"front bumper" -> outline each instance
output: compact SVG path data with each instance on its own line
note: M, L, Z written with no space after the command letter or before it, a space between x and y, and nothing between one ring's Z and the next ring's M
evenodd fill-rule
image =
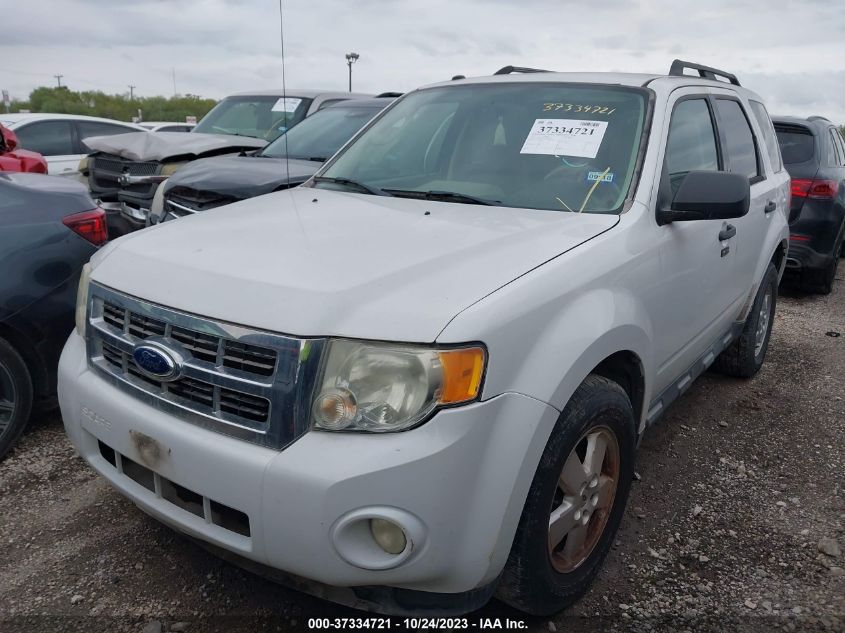
M332 587L391 587L435 593L455 594L485 588L495 581L504 565L546 435L559 414L552 407L520 394L507 393L481 403L443 411L425 425L403 433L376 435L310 432L282 451L257 446L192 425L142 402L109 384L89 369L83 339L74 332L65 347L59 369L59 397L66 430L75 447L90 465L145 511L178 530L247 561ZM352 517L396 516L411 542L398 564L392 565L365 530L342 530ZM120 471L103 455L103 445L156 474L152 491ZM196 507L208 509L215 505L243 513L249 522L248 534L231 529ZM174 483L197 497L193 512L168 501L167 488Z

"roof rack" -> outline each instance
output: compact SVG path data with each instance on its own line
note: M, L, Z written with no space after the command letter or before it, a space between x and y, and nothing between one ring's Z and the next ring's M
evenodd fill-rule
M810 121L816 121L818 120L830 122L830 120L826 117L819 115L812 115L814 116L809 116L807 120Z
M718 76L726 79L732 84L738 86L740 85L739 81L735 75L722 70L699 64L683 61L679 59L675 59L672 63L669 72L669 76L686 76L683 70L688 69L698 71L699 77L716 81Z
M379 94L374 98L386 98L388 97L397 98L403 95L403 93L401 92L396 92L390 91L388 92L384 92Z
M531 68L525 67L521 67L509 65L502 68L496 71L493 75L503 75L515 73L534 73L553 72L548 70Z

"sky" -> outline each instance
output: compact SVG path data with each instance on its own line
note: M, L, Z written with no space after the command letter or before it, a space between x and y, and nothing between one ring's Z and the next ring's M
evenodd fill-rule
M347 89L347 51L361 55L353 67L353 89L360 92L404 91L459 75L487 75L508 64L564 71L620 71L666 73L674 57L733 71L744 85L761 94L772 114L821 115L845 125L845 0L601 0L597 2L553 0L283 0L285 85L289 88ZM233 92L282 87L279 0L0 0L3 27L0 39L0 87L23 99L37 86L56 86L55 74L63 74L62 83L73 89L127 94L131 83L137 96L171 95L175 92L219 98Z

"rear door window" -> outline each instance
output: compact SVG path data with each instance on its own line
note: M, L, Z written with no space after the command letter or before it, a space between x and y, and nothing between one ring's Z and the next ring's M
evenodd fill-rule
M787 165L806 162L813 159L815 150L815 140L810 130L804 126L796 125L778 124L775 128L784 163Z
M780 149L773 125L766 109L762 103L751 100L750 104L752 112L762 132L766 151L768 155L772 168L776 172L780 172L783 168Z
M747 118L739 102L731 99L716 98L719 126L721 131L726 170L735 173L746 175L749 179L753 179L760 175L755 140Z
M35 122L16 129L15 132L19 140L20 147L37 152L45 156L51 156L68 155L77 153L73 139L73 129L71 121L62 120Z

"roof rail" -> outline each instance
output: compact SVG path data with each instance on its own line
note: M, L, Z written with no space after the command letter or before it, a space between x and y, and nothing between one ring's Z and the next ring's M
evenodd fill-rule
M809 116L807 120L810 121L816 121L818 120L830 122L830 120L826 117L819 115L812 115L814 116Z
M515 73L534 73L553 72L548 70L531 68L525 67L521 67L509 65L502 68L496 71L493 75L503 75Z
M738 86L740 85L739 81L735 75L718 69L703 65L676 59L672 62L668 76L686 76L683 70L688 69L698 71L699 77L716 81L718 76L726 79L732 84Z
M379 94L374 98L386 98L388 97L397 98L403 95L403 93L401 92L394 92L390 91L388 92L384 92Z

